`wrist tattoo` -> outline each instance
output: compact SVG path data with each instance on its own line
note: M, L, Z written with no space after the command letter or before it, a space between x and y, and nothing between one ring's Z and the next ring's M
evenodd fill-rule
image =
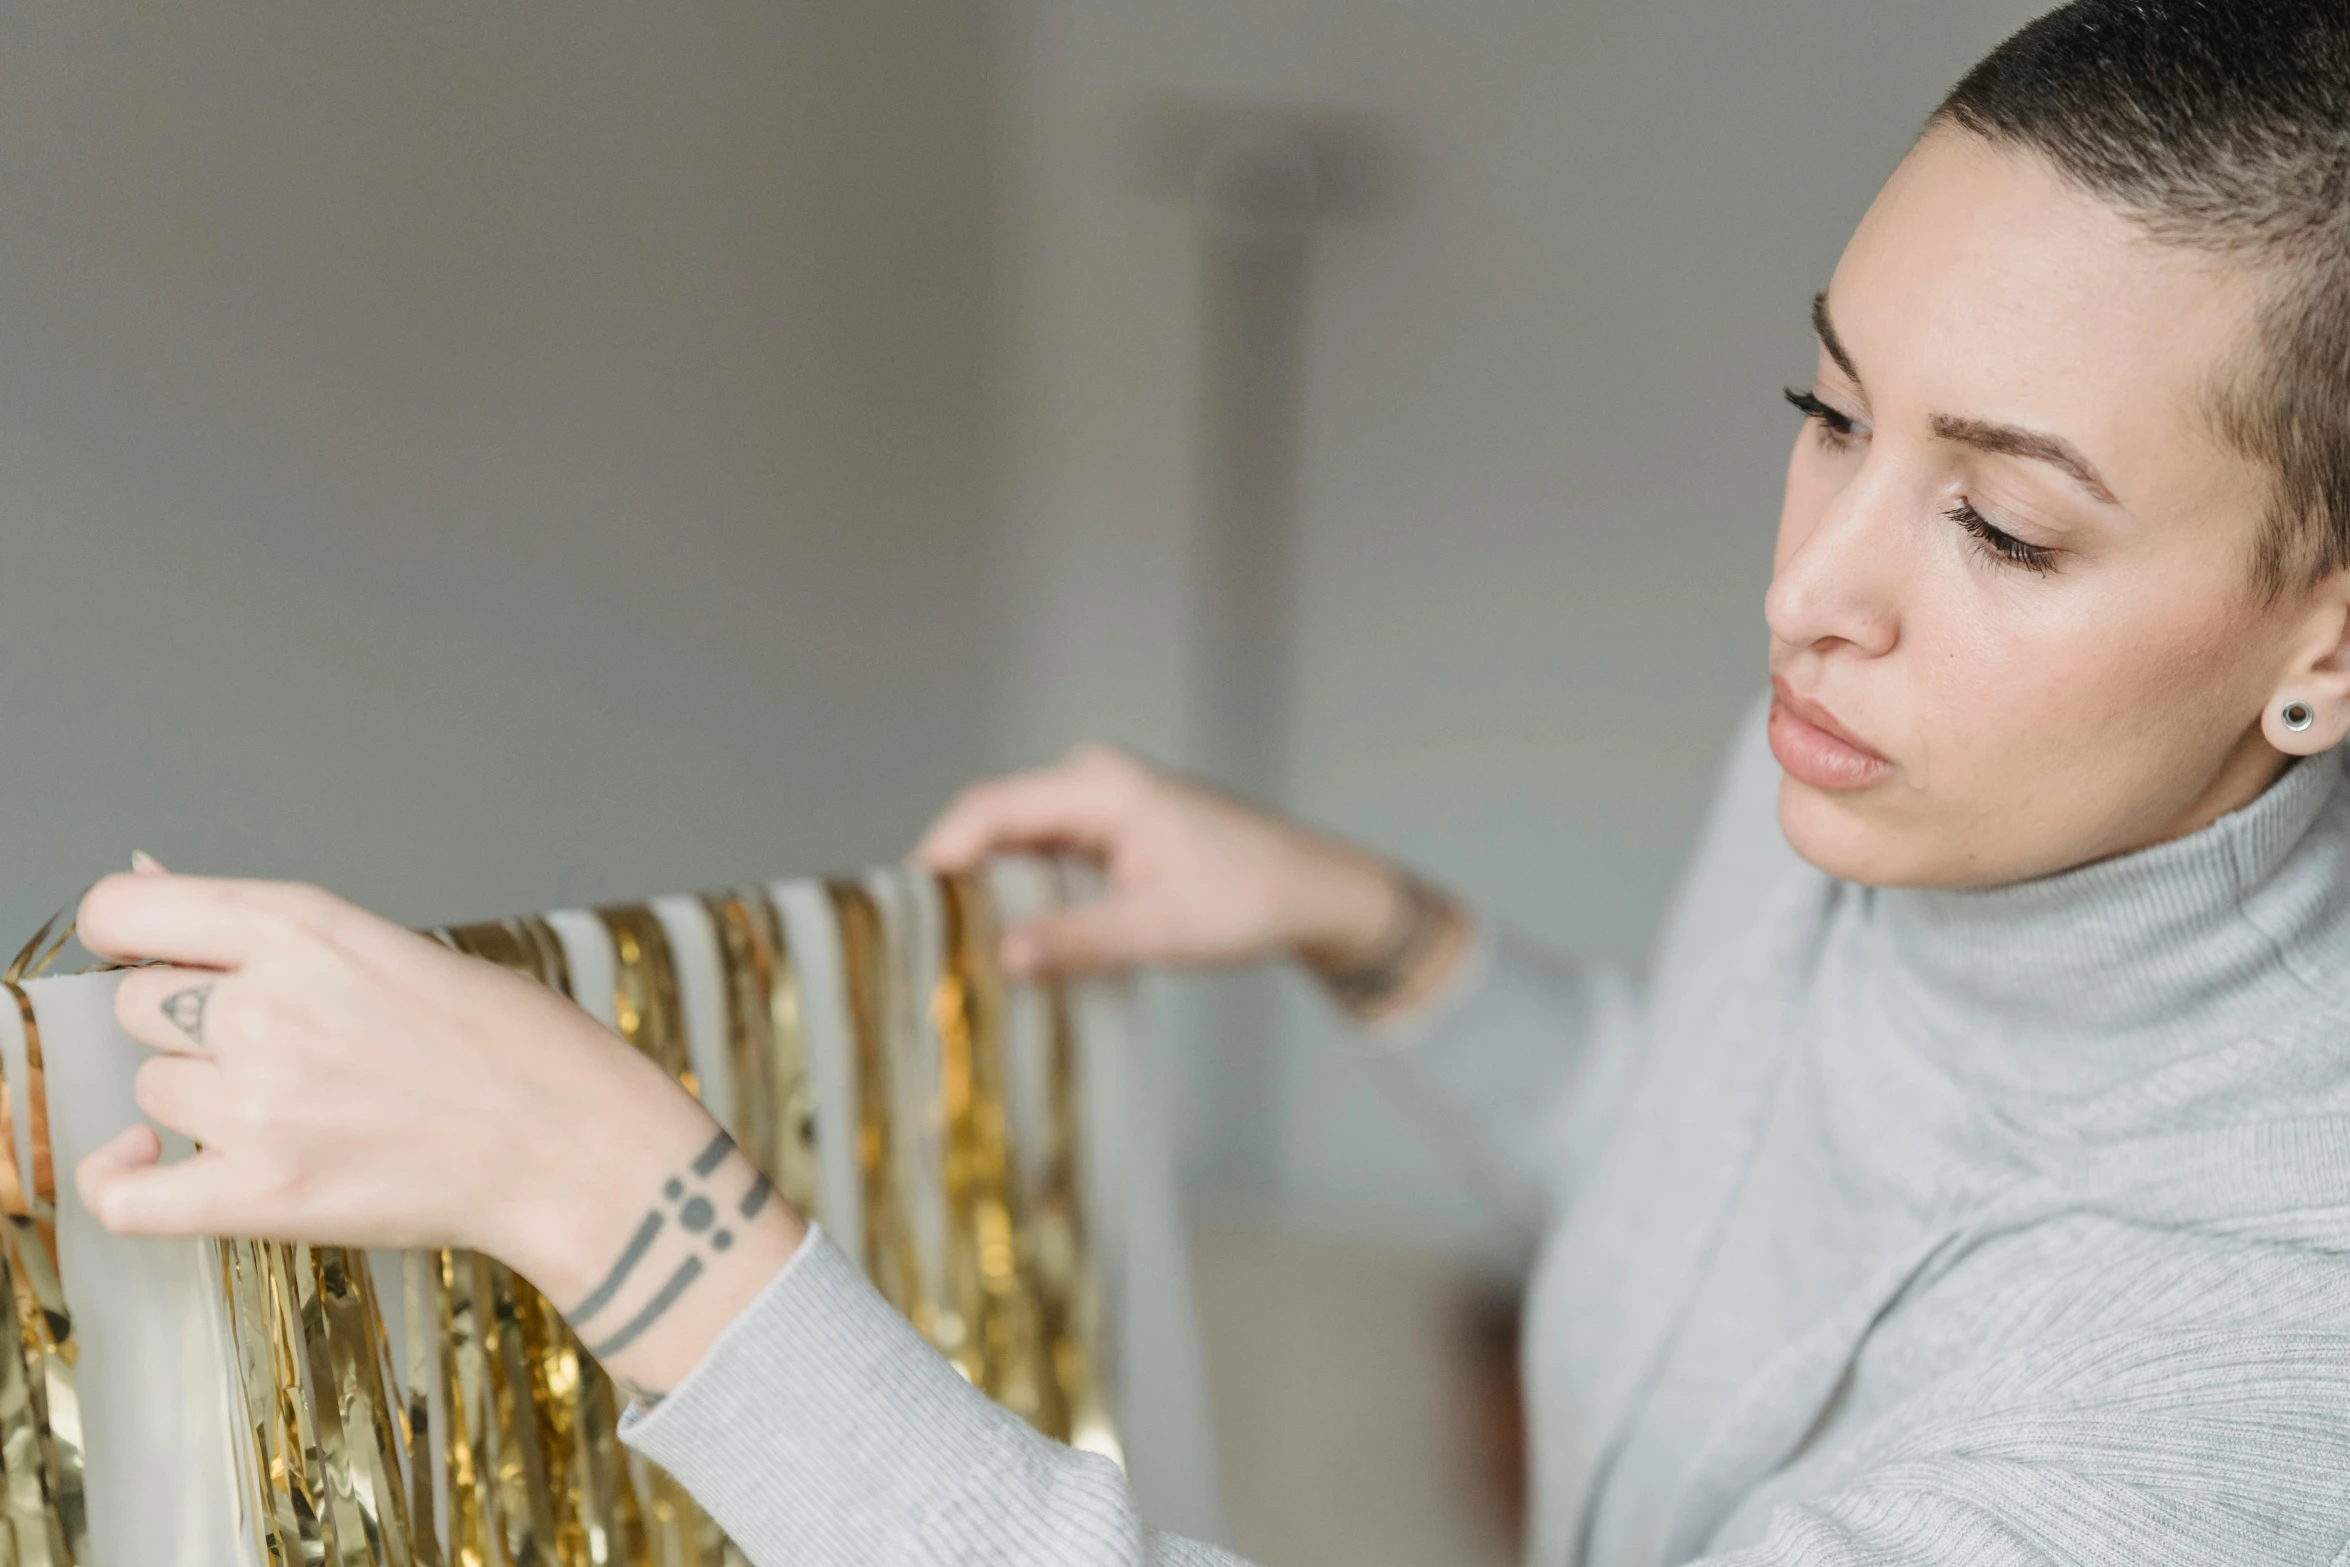
M730 1137L721 1131L713 1137L711 1141L694 1160L691 1167L696 1176L706 1176L716 1169L733 1147Z
M210 982L178 990L163 1001L160 1008L162 1015L201 1048L205 1044L204 1029L206 1007L214 986Z
M700 1278L708 1265L706 1256L727 1251L735 1241L733 1232L718 1222L719 1212L708 1190L709 1180L736 1149L730 1137L720 1131L683 1171L664 1180L660 1202L646 1212L603 1280L564 1315L583 1339L598 1327L671 1223L687 1238L687 1252L674 1266L663 1283L617 1327L603 1330L588 1346L589 1353L600 1361L622 1352L653 1327ZM754 1171L752 1181L736 1205L738 1213L747 1220L762 1209L773 1189L765 1174ZM649 1407L660 1395L631 1383L623 1384L633 1399Z
M738 1215L745 1219L753 1218L764 1206L773 1191L773 1186L764 1174L760 1172L749 1190L738 1204Z
M625 1283L663 1228L664 1216L656 1210L647 1213L603 1282L565 1316L576 1325L586 1323L607 1305Z
M1321 972L1319 977L1330 994L1343 1005L1357 1011L1373 1009L1393 999L1408 986L1443 935L1449 904L1443 895L1411 875L1398 872L1399 906L1390 932L1374 954L1360 963Z
M627 1323L609 1337L588 1346L590 1355L600 1361L622 1352L662 1317L698 1278L704 1269L700 1255L688 1255L655 1294Z

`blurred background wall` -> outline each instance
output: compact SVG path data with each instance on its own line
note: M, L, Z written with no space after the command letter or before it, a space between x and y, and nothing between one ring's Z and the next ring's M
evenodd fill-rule
M2028 0L1641 0L1641 4L1404 0L1026 0L1010 9L1007 428L1008 757L1038 757L1083 734L1111 734L1178 761L1214 753L1185 680L1211 597L1237 587L1202 575L1191 506L1201 242L1195 209L1122 173L1119 141L1136 105L1161 100L1361 121L1379 141L1381 198L1316 225L1309 261L1283 804L1404 856L1530 935L1635 961L1656 923L1738 712L1762 690L1760 605L1794 417L1778 390L1808 381L1814 354L1805 315L1853 225L1943 90L1996 40L2043 7ZM1294 1226L1499 1260L1508 1250L1421 1121L1296 985L1272 1004L1278 1045L1176 1007L1179 1113L1203 1212L1278 1210Z
M1374 145L1377 194L1316 221L1305 252L1290 562L1279 589L1275 760L1253 784L1290 808L1395 851L1537 936L1634 959L1652 930L1734 716L1759 688L1760 600L1792 416L1776 391L1810 372L1805 303L1939 90L2037 5L2019 0L811 0L676 7L160 7L90 0L0 18L0 817L9 824L0 929L24 929L139 846L185 868L308 876L419 922L886 859L967 776L1106 735L1179 766L1217 767L1220 667L1202 641L1242 582L1203 538L1198 504L1203 248L1195 205L1128 157L1139 115L1249 110L1343 122ZM1456 1297L1514 1255L1407 1105L1292 987L1164 986L1162 1052L1194 1198L1231 1535L1280 1562L1474 1559L1506 1549L1451 1471Z
M418 922L695 886L750 870L858 864L895 855L992 744L996 608L977 585L990 559L995 140L1003 61L989 11L958 3L316 7L244 2L188 8L102 3L17 9L0 22L0 808L10 827L0 929L24 929L140 846L183 868L308 876Z

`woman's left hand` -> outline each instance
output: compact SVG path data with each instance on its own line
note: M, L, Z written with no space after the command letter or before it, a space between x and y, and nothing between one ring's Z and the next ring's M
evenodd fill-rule
M138 1070L135 1098L144 1114L200 1145L194 1157L163 1164L155 1131L136 1125L85 1159L76 1174L83 1201L106 1228L132 1235L226 1234L380 1247L466 1246L510 1263L568 1312L584 1300L601 1303L597 1321L574 1321L593 1347L694 1254L690 1292L679 1292L632 1338L675 1341L625 1381L665 1388L796 1247L804 1226L729 1146L705 1110L662 1071L562 997L490 964L458 954L313 887L159 874L116 875L96 885L81 904L80 933L92 950L121 961L161 960L122 976L115 1013L128 1034L159 1051ZM684 1180L706 1195L698 1214L730 1209L722 1257L678 1214L658 1247L631 1246Z

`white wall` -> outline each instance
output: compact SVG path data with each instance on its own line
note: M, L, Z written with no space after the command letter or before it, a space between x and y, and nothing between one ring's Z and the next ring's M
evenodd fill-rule
M997 52L985 8L910 0L493 8L430 0L384 8L227 3L185 9L97 1L13 10L0 25L0 913L6 942L141 846L182 867L311 876L422 922L893 857L988 749L993 606L972 585L989 555L989 299Z
M1409 857L1505 919L1553 941L1635 956L1653 929L1735 713L1760 687L1761 605L1781 470L1796 421L1777 391L1810 373L1806 310L1862 209L1944 87L2036 6L2028 0L1657 0L1609 4L1522 0L1030 0L1016 53L1013 363L1019 367L1013 614L1028 639L1005 687L1023 704L1007 733L1032 753L1099 730L1187 759L1184 609L1212 586L1185 574L1193 240L1181 207L1140 197L1112 176L1109 131L1122 105L1157 91L1361 111L1390 126L1405 157L1392 211L1324 229L1315 259L1302 465L1302 543L1288 805ZM1260 1038L1186 1038L1188 1135L1198 1187L1213 1199L1280 1202L1295 1223L1475 1246L1487 1238L1416 1116L1325 1027L1311 999L1294 995L1272 1073Z

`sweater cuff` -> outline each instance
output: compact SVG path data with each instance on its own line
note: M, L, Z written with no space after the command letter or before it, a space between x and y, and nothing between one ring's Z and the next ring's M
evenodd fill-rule
M1410 1053L1452 1020L1484 986L1493 968L1495 943L1490 922L1473 914L1466 914L1466 939L1452 971L1435 991L1403 1011L1366 1022L1357 1020L1352 1027L1363 1044L1377 1054L1391 1056Z
M621 1419L620 1437L679 1479L731 1537L759 1541L769 1559L828 1563L900 1559L935 1527L971 1505L964 1492L1033 1438L1026 1427L971 1387L866 1280L813 1223L800 1248L760 1295L726 1328L678 1387L651 1409L633 1408Z

